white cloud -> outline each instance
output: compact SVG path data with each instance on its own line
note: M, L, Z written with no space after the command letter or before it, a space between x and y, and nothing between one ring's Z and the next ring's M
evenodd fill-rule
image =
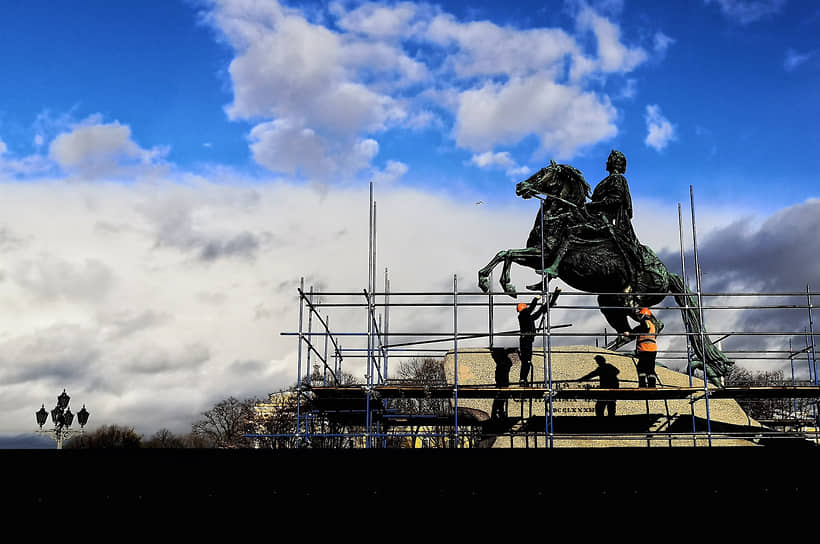
M165 425L184 433L199 413L221 397L269 393L296 380L296 342L277 333L294 330L297 320L296 288L301 275L309 284L357 292L367 280L367 189L345 190L330 188L322 199L309 188L280 184L245 184L233 178L228 186L191 178L184 185L167 181L139 182L129 185L84 183L4 184L0 216L24 242L4 252L4 320L0 329L0 377L7 391L0 403L9 423L3 431L29 430L32 411L65 388L92 412L92 426L115 423L135 425L139 433L150 433ZM533 217L477 208L472 204L391 185L379 185L379 267L389 267L393 288L422 290L459 274L464 289L475 288L475 274L497 247L518 245L525 239ZM250 237L258 241L250 257L229 252L206 255L209 240L225 250L226 242ZM407 167L396 161L385 166L384 175L401 175ZM346 369L361 377L358 359L346 360ZM238 376L235 361L258 361ZM397 312L392 321L398 327L405 322ZM437 314L430 318L431 327L439 322Z
M563 68L567 55L579 55L580 51L574 39L561 29L535 29L521 30L510 27L501 27L489 21L462 23L449 14L437 15L431 22L425 36L434 43L445 47L455 43L457 47L456 53L448 57L447 66L461 78L499 74L518 76L547 71L556 77Z
M327 157L322 139L312 129L292 126L285 120L277 120L271 122L259 124L253 128L250 134L251 148L255 161L273 171L296 173L299 168L307 168L310 175L318 175L323 171L328 171L333 165L332 160Z
M496 152L488 151L471 157L470 163L481 168L501 168L506 170L507 175L516 176L530 172L530 167L518 165L508 152Z
M37 154L21 157L15 156L4 142L0 139L0 174L9 174L13 176L20 176L25 177L42 173L47 171L52 167L52 163L44 156Z
M372 177L373 182L381 185L394 183L402 177L408 172L409 168L406 164L399 161L389 160L384 169L375 171Z
M654 37L654 51L658 54L662 56L666 53L666 51L676 40L668 36L659 30Z
M294 174L303 174L318 181L328 181L337 176L350 175L369 166L371 160L377 155L379 148L378 142L370 138L354 141L349 138L332 140L323 137L310 128L291 125L287 120L282 119L256 125L250 132L251 148L254 160L272 171Z
M30 260L22 260L14 268L11 279L22 288L38 298L47 300L64 299L83 301L98 300L104 297L112 287L113 277L109 267L97 259L86 259L80 262L70 259L57 258L49 254L41 254Z
M411 33L414 20L420 10L426 11L426 7L408 2L401 2L392 6L386 6L373 3L366 3L348 12L339 4L331 5L331 11L339 15L338 26L348 31L363 34L382 39L396 39Z
M658 151L663 149L672 141L676 139L676 134L675 127L662 114L659 105L647 105L645 118L648 132L645 141L646 145L653 148Z
M619 94L618 98L626 99L630 99L634 98L637 94L637 81L633 78L628 78L625 82L623 87Z
M479 167L483 168L495 166L508 167L512 166L516 163L510 156L509 152L493 152L489 151L478 155L474 155L471 159L471 163Z
M285 9L275 2L263 4L227 1L219 3L208 19L223 33L237 53L229 68L235 98L226 110L233 119L262 120L251 132L253 156L260 164L274 171L290 173L301 170L311 175L321 172L334 176L353 172L369 166L363 153L349 161L349 153L359 142L373 139L362 135L380 131L404 120L409 114L401 100L390 95L389 90L426 79L426 67L391 44L339 33L309 21L297 11ZM379 84L368 84L372 70L378 70ZM344 26L350 28L354 21L343 18ZM285 142L288 137L295 137L295 143ZM283 149L289 151L287 156L280 154ZM341 146L330 142L342 141Z
M506 172L508 176L514 177L526 175L531 173L532 169L525 165L521 165L523 166L518 166L510 168Z
M724 14L730 19L742 25L750 23L770 15L778 14L785 4L787 0L704 0L705 4L717 3Z
M591 93L589 83L611 74L622 75L634 70L650 57L646 50L623 42L619 25L583 3L575 6L578 37L558 27L521 29L485 21L462 21L434 6L404 2L389 5L366 3L353 6L338 1L330 5L326 13L311 19L296 9L285 8L277 2L251 3L244 0L219 0L206 17L236 52L229 70L235 95L227 110L230 117L257 123L250 136L253 157L262 165L276 172L329 173L331 178L349 176L372 167L364 162L346 160L351 148L359 141L377 139L380 131L399 128L439 128L446 115L440 117L432 110L443 109L453 116L452 134L459 146L482 152L495 146L513 143L533 134L540 139L542 149L568 158L584 147L615 136L616 113L608 96ZM526 114L513 111L512 97L533 105ZM671 39L659 32L655 40L659 53L668 46ZM593 36L596 50L587 52L579 39ZM617 13L616 3L604 2L602 12ZM286 143L288 135L303 145Z
M74 126L72 130L58 135L49 145L49 157L57 163L65 172L91 179L123 173L144 173L150 171L152 167L157 166L168 152L167 148L156 147L151 149L143 149L132 140L130 127L117 122L101 124L99 116L92 116L80 124Z
M787 71L793 71L811 59L816 53L816 51L812 51L804 53L801 53L793 49L788 49L785 56L784 65L784 69Z
M582 9L577 18L577 23L581 29L592 31L597 39L597 49L598 57L596 65L602 72L629 72L648 59L648 55L642 48L630 48L622 43L620 37L620 28L606 18L601 16L589 7Z
M615 124L616 111L607 98L569 86L561 85L544 76L513 79L504 85L489 83L481 88L462 92L459 96L458 116L454 131L457 145L474 150L488 149L500 144L513 144L530 134L538 134L544 151L553 151L558 159L571 157L582 147L612 138L618 133Z

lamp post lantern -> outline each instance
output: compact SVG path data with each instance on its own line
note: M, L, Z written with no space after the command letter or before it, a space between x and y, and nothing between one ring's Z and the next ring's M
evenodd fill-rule
M40 434L46 434L52 437L57 443L57 449L62 449L63 442L68 439L74 434L80 434L84 433L84 427L87 422L90 415L85 406L77 413L77 420L80 425L80 429L70 429L75 416L71 411L69 405L70 397L65 390L57 397L57 403L50 413L54 427L51 429L43 429L49 414L46 410L43 403L40 410L35 413L36 418L39 428L36 432Z

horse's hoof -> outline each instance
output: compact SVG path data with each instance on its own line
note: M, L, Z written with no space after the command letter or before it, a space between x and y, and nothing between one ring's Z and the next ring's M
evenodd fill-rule
M487 278L480 277L478 283L480 289L485 293L487 293L489 289L489 282Z
M504 287L504 291L505 293L513 298L517 298L517 293L515 288L513 284L505 284Z

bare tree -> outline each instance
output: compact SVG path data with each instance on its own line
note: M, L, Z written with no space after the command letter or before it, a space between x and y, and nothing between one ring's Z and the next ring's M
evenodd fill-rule
M192 425L192 434L219 448L234 448L249 447L253 444L244 436L249 430L249 424L254 416L253 406L259 401L255 398L251 398L241 401L232 396L219 402L209 410L202 412L200 420Z
M104 425L92 432L77 435L64 444L64 448L73 449L108 448L127 448L132 449L141 447L141 436L135 432L133 428L115 425Z
M774 422L787 420L791 418L799 417L800 413L806 411L810 408L805 399L771 398L740 398L738 403L750 417L762 422ZM785 378L782 370L760 371L752 371L735 365L726 377L726 385L736 387L761 387L791 385Z
M183 447L195 449L207 449L216 448L217 444L204 435L200 435L192 432L182 436L183 443Z
M443 360L431 358L414 358L401 363L398 371L399 381L404 385L438 386L447 384ZM409 416L424 416L443 417L452 415L452 408L449 399L437 398L404 398L391 401L390 408ZM432 431L427 433L429 445L433 447L444 447L447 441L440 431L445 427L428 428L429 426L418 423L410 427L409 446L415 447L417 437L421 435L423 430ZM395 445L408 444L407 440L393 441Z
M311 447L334 448L343 447L345 441L342 435L351 430L345 422L326 413L317 414L313 412L307 420L303 417L312 411L313 401L308 384L318 385L324 381L320 378L309 381L306 376L302 381L304 391L299 392L296 383L287 389L271 394L267 400L256 402L253 416L250 420L250 426L258 436L254 437L255 446L263 448L278 448ZM356 380L354 376L343 371L338 377L329 376L328 385L332 387L339 386L356 385ZM297 414L302 417L297 427Z
M295 387L290 390L286 390L271 394L266 401L260 401L255 404L254 414L250 417L250 426L253 434L262 435L255 438L255 446L265 448L291 448L297 446L297 393Z
M438 386L447 384L443 360L431 358L416 358L401 362L398 372L399 379L406 385ZM420 398L418 399L402 399L405 401L400 407L404 409L409 413L418 414L445 415L451 412L451 407L448 399Z
M142 446L146 448L183 448L187 447L185 437L176 435L166 428L163 428L158 431L147 441Z

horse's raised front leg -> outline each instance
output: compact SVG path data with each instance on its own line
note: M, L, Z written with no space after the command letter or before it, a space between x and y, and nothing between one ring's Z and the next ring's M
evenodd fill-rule
M478 271L478 285L483 292L489 292L489 276L493 269L501 262L506 260L506 255L508 250L502 250L496 254L490 262L483 268Z
M513 263L532 268L537 270L540 266L540 263L534 262L540 258L540 251L536 248L524 248L522 249L513 249L507 250L500 282L505 292L514 298L517 297L516 289L510 281L510 270Z

